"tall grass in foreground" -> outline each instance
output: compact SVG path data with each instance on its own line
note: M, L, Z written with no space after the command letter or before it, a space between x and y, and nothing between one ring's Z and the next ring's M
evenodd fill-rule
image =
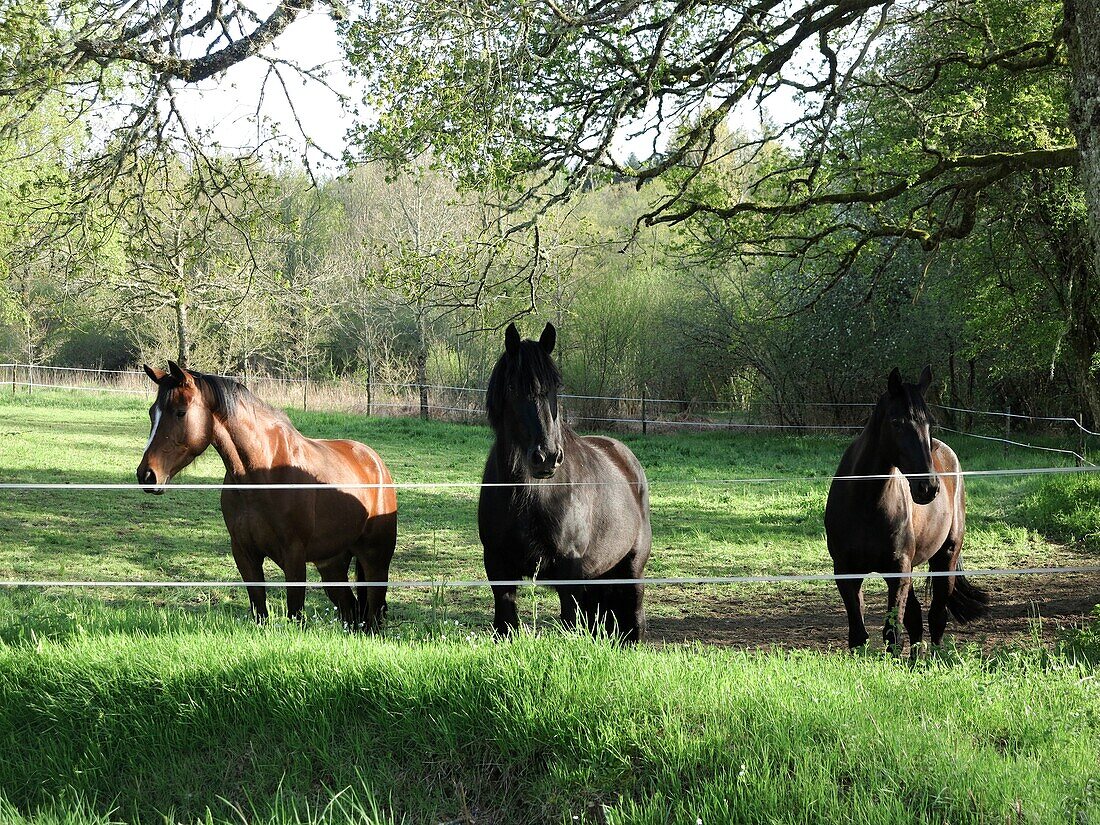
M908 667L888 659L798 653L753 653L703 648L621 649L599 641L548 634L498 644L481 635L409 643L351 636L330 630L226 625L218 627L69 636L66 641L0 645L0 821L48 823L134 821L618 823L837 822L1100 822L1100 687L1091 669L1057 657L1024 654L993 659L949 654Z

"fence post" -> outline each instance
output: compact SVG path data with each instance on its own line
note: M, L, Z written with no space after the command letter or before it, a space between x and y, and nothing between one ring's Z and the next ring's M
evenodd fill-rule
M1078 450L1079 456L1076 460L1076 466L1082 466L1086 455L1086 441L1083 423L1084 417L1083 413L1079 413L1077 417L1078 433Z
M647 389L646 384L643 382L641 397L641 412L642 434L647 435L647 418L646 411Z
M11 384L12 394L14 395L16 392L17 366L14 362L11 367Z
M366 412L367 416L372 416L372 403L373 399L372 392L372 362L368 356L367 365L366 394Z
M1006 459L1007 457L1009 444L1007 443L1011 438L1011 421L1012 411L1011 404L1006 404L1005 429L1005 436L1006 442L1003 448L1003 454Z

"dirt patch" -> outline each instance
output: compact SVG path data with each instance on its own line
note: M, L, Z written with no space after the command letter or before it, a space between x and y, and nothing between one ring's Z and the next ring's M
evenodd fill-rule
M780 599L744 591L693 606L691 615L675 618L656 616L649 619L649 642L657 644L695 642L726 646L757 648L777 647L840 651L846 647L847 625L843 607L835 590L817 589ZM1051 643L1060 628L1080 625L1100 600L1100 581L1095 576L1065 575L971 579L990 593L991 616L966 626L949 619L947 634L958 645L977 644L986 650L1007 644L1029 643L1037 637ZM869 583L865 586L866 622L873 644L881 645L881 629L886 607L886 588ZM926 635L928 598L918 584L925 613Z

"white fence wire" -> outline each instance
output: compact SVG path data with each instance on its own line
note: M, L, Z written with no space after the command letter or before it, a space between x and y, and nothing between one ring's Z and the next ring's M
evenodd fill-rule
M912 571L896 573L852 574L825 573L605 579L459 580L438 579L378 582L339 582L337 587L379 587L424 589L499 586L515 587L536 585L558 587L626 585L710 585L831 581L868 578L931 578L958 575L956 571ZM485 487L548 486L595 486L618 485L631 482L560 482L541 480L532 482L487 484L480 482L399 482L388 484L282 484L176 483L160 490L199 491L214 490L271 491L338 489L478 489ZM320 588L334 583L273 581L253 582L231 581L82 581L32 579L24 580L0 580L0 587L143 588L213 588L246 586ZM1085 473L1098 471L1078 452L942 427L945 431L1019 447L1073 456L1083 466L1008 468L939 474L948 476L979 477ZM12 370L13 383L19 387L150 395L148 390L33 381L30 370L145 378L143 373L134 371L0 364L0 369ZM706 485L770 484L881 480L903 476L899 473L840 476L808 475L710 479L656 479L648 482L650 487ZM577 420L624 424L652 424L731 429L850 430L861 428L854 425L789 425L726 421L662 421L657 419L575 416ZM134 483L2 482L0 490L145 492L147 488ZM995 568L958 571L969 577L1100 574L1100 566L1071 567ZM1079 420L1071 417L1045 417L935 405L953 412L1076 425L1083 437L1100 435L1083 427ZM562 397L609 402L687 404L680 400L581 395ZM484 389L441 385L425 385L426 390L484 394ZM429 405L429 409L467 414L479 412L478 408ZM805 406L870 407L865 403L803 402ZM378 382L374 385L419 392L421 385ZM374 402L373 407L409 409L418 403ZM302 379L262 378L265 382L300 383ZM15 381L16 370L27 369L27 381ZM926 474L907 474L906 478L927 478Z

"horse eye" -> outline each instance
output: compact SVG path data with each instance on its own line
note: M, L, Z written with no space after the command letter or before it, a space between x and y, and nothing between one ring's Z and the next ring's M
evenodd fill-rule
M180 419L184 418L186 414L186 409L181 408L175 412L175 416Z

